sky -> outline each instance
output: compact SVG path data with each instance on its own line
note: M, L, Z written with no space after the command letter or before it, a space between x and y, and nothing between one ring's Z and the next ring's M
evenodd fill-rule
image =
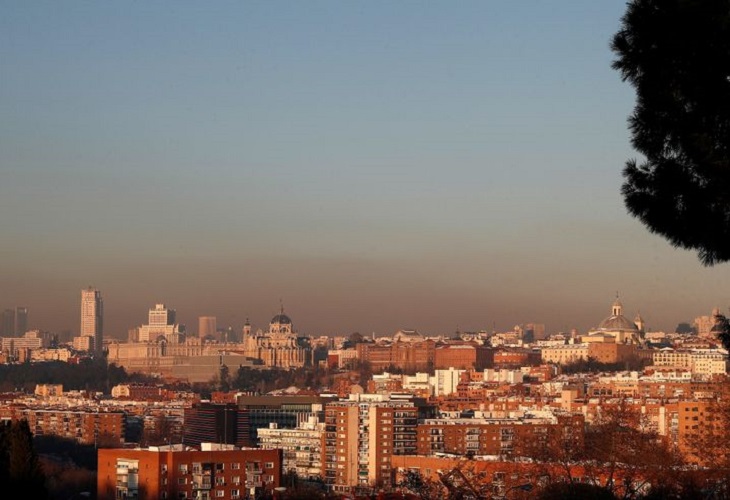
M355 1L109 2L41 1L0 3L0 308L27 306L32 329L79 332L80 289L94 285L104 297L105 336L126 338L128 329L146 322L147 311L158 302L177 310L178 320L195 333L199 316L217 316L218 326L240 329L246 319L264 330L282 305L298 331L306 335L389 334L408 327L429 335L481 330L505 331L527 322L544 323L548 332L591 329L609 314L617 294L629 319L640 313L650 330L673 331L677 324L728 306L729 265L703 267L693 252L676 249L627 214L620 192L624 162L635 157L626 123L634 105L634 91L611 66L610 38L619 28L625 1Z

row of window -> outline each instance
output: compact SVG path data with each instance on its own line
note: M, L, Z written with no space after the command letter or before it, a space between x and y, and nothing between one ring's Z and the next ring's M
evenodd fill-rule
M260 462L247 462L246 464L247 468L254 470L261 470ZM204 468L200 463L194 463L192 466L192 471L194 474L198 474L202 472ZM179 464L179 473L183 474L187 474L189 469L188 464ZM225 463L215 463L215 469L217 472L221 472L225 470ZM242 464L235 462L230 464L231 470L240 470ZM274 469L274 463L272 462L264 462L264 469ZM167 472L167 464L162 464L162 472Z

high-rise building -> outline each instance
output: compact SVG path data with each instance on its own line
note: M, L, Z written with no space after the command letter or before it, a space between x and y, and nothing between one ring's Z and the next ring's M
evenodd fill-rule
M216 318L215 316L202 316L198 318L198 325L199 323L198 331L199 337L202 338L209 336L214 337L217 331Z
M173 343L179 343L182 339L182 335L184 331L184 327L175 323L176 313L175 309L168 309L165 304L159 303L149 310L148 319L148 324L138 327L138 342L155 342L161 338Z
M15 337L22 337L28 330L28 307L17 306L15 312Z
M89 286L87 289L81 291L81 322L80 335L83 337L93 337L94 341L94 351L98 354L102 353L103 345L103 302L100 291Z
M2 314L2 321L0 334L4 337L11 337L15 336L15 311L12 309L5 309Z
M344 493L352 491L355 487L376 484L389 484L396 465L395 455L415 455L417 448L417 421L426 414L433 414L434 408L426 404L424 399L417 398L403 399L392 397L386 394L351 394L349 401L338 401L327 405L325 409L325 434L323 458L324 480L336 492Z

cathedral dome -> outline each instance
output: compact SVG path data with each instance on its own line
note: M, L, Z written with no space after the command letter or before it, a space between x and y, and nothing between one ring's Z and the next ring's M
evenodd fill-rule
M273 317L271 321L272 324L292 324L292 322L290 318L286 315L282 313L280 313Z
M638 330L635 324L622 315L611 315L603 320L598 327L599 330L609 330L613 331L618 330Z

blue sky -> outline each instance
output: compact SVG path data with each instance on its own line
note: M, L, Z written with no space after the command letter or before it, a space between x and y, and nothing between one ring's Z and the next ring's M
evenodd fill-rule
M625 7L624 1L334 2L0 2L0 215L1 307L29 306L31 327L78 330L79 290L93 284L104 294L107 335L124 337L157 301L168 304L194 331L197 316L216 315L220 326L240 327L246 318L263 328L282 302L299 330L311 334L390 332L411 327L430 334L486 328L504 330L522 322L543 322L549 331L591 328L608 314L617 290L630 317L639 310L650 328L667 329L726 305L728 266L703 268L693 253L674 249L626 214L620 194L621 168L632 152L625 120L633 108L634 91L612 70L609 43Z

